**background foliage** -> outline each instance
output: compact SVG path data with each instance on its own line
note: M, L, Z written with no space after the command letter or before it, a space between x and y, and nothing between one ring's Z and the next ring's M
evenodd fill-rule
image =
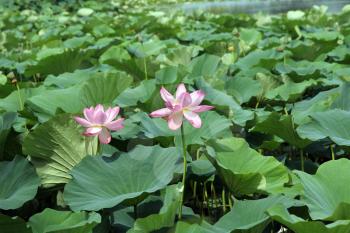
M0 173L0 228L3 233L18 232L32 233L61 232L77 233L138 232L249 232L254 233L283 231L300 233L321 232L347 233L350 228L349 196L350 166L349 157L350 135L350 83L350 9L347 5L339 14L327 14L326 7L318 6L306 11L292 11L276 15L217 14L198 12L190 14L141 1L64 1L36 3L32 1L10 1L0 7ZM185 195L184 219L176 219L180 201L182 164L178 147L181 143L180 132L168 130L165 120L149 118L148 113L163 106L158 91L162 85L173 91L179 82L185 83L190 90L201 89L206 93L205 103L215 106L215 110L202 114L203 128L195 129L186 123L185 130L188 149L189 174ZM106 106L119 105L126 120L124 129L113 134L111 145L104 146L101 154L96 155L96 145L81 135L82 129L72 120L72 116L81 114L82 109L100 103Z

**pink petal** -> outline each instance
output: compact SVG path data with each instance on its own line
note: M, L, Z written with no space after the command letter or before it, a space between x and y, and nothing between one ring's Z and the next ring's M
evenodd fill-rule
M92 122L94 112L94 108L92 107L88 108L85 108L83 112L86 119L90 122Z
M74 117L75 121L79 124L85 127L90 127L91 125L91 123L85 119L83 118L78 117Z
M109 131L107 130L109 129L103 128L101 133L99 135L99 140L102 144L106 144L110 143L111 139L111 136Z
M175 100L173 96L163 87L162 87L160 91L160 94L162 98L165 102L170 102L168 103L173 104Z
M172 130L176 130L181 127L182 123L183 117L181 112L176 112L178 113L174 113L169 116L168 121L168 127Z
M191 96L192 101L191 106L198 106L203 100L205 96L205 93L201 90L197 90L190 94Z
M186 93L184 93L180 96L179 101L182 109L183 108L189 106L191 103L192 102L190 94L185 92Z
M101 130L102 132L102 127L89 127L89 129L88 127L84 133L85 136L94 136L100 134Z
M103 110L99 109L96 112L96 109L93 115L93 123L97 124L102 125L106 122L107 118L107 116L105 112Z
M169 115L173 112L169 109L167 108L164 108L154 111L151 113L150 114L151 117L164 117Z
M176 99L179 99L182 94L187 92L185 85L182 83L178 85L176 92Z
M202 123L201 119L197 113L190 111L184 111L184 115L186 119L190 122L191 125L196 128L200 128L202 124Z
M105 126L110 130L116 131L121 129L125 127L123 125L124 119L125 118L120 118L107 124Z
M113 108L109 108L105 111L106 117L107 115L106 123L110 122L114 120L118 114L120 110L120 108L119 107L115 107Z
M95 107L94 112L100 111L104 112L104 108L103 105L99 104Z
M198 106L190 107L189 109L194 112L197 113L208 111L214 108L213 106L205 105L200 105Z

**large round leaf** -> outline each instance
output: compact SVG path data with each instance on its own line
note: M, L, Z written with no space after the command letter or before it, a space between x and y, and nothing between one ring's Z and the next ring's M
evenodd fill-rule
M0 169L1 173L0 180L0 209L15 209L20 207L27 201L31 200L36 195L39 184L40 186L40 181L34 169L27 160L20 156L16 156L13 161L9 162L0 162Z
M311 218L315 220L321 219L322 220L329 220L350 219L350 197L349 195L350 189L348 185L350 178L350 161L346 159L341 159L339 160L326 162L320 166L316 174L312 175L299 171L296 172L300 179L305 191L302 197L309 209Z
M82 136L80 126L73 120L71 115L67 114L63 114L55 116L55 117L39 126L26 137L24 141L23 148L23 153L30 155L44 186L50 186L62 183L67 183L71 177L68 172L88 154L92 154L94 153L91 149L86 147L87 140L91 139Z
M224 136L228 136L232 135L230 130L231 122L226 118L213 111L200 114L202 121L202 127L198 129L195 128L185 121L184 126L184 131L187 145L196 144L203 144L206 140L210 139L219 138ZM141 114L141 122L145 135L150 138L161 137L166 137L175 136L175 142L181 144L181 134L180 130L174 131L170 130L166 120L158 118L151 118L145 114Z
M248 143L244 139L231 137L210 143L212 147L208 147L209 159L214 165L218 171L219 174L231 191L237 195L250 194L256 192L260 192L277 193L282 192L285 183L289 182L289 177L287 168L273 157L269 156L264 156L249 147Z
M114 99L131 84L132 78L123 73L119 72L111 72L104 76L98 75L94 78L91 79L84 83L79 93L83 106L94 106L98 104L102 104L111 105Z
M92 233L94 226L101 222L101 217L98 213L90 212L92 213L82 212L60 211L46 208L43 212L33 215L29 220L29 225L31 226L33 233L86 233Z
M168 186L164 191L163 189L162 195L164 200L163 205L158 214L153 214L148 216L144 218L138 218L135 222L133 228L128 231L128 233L137 233L152 232L160 229L166 227L170 227L174 225L175 218L180 202L181 193L180 190L180 184Z
M350 112L337 109L333 109L335 110L330 110L325 112L321 112L315 113L310 115L312 119L312 122L299 126L297 130L298 133L301 137L310 139L311 140L318 140L329 137L334 142L339 145L350 146Z
M265 228L271 221L270 217L267 215L266 211L270 208L278 204L288 207L294 206L296 204L293 200L283 196L270 196L263 199L255 200L251 200L239 201L233 206L232 210L223 216L214 226L223 229L227 232L231 232L235 230L248 230L252 233L261 233Z
M49 117L54 116L57 110L61 108L64 112L71 113L75 113L82 110L85 107L95 106L96 104L112 105L113 100L125 89L130 85L132 78L124 73L115 71L114 69L109 70L111 71L97 72L90 77L86 78L85 82L80 82L67 88L61 89L49 89L38 95L32 97L27 100L28 105L36 112L48 115L48 117L41 119L51 118Z
M147 146L138 146L129 153L123 153L117 159L112 160L102 157L87 157L77 166L71 172L73 179L66 185L64 193L64 198L67 203L74 211L79 210L99 210L103 208L110 208L126 200L129 200L137 197L144 193L151 193L165 187L172 179L180 154L176 148L168 148L164 149L159 146L145 147Z
M291 116L290 115L286 116L283 116L276 112L272 112L267 118L260 122L256 124L252 130L252 131L257 132L265 133L266 134L275 135L281 138L287 142L299 148L303 148L308 145L310 141L303 139L300 138L294 128L294 124Z
M332 223L326 224L321 221L308 221L301 218L295 215L289 213L285 206L281 205L277 205L272 207L268 210L268 214L272 217L272 219L286 226L294 232L297 233L309 233L313 232L322 233L349 233L350 225L350 220L342 220L336 221Z

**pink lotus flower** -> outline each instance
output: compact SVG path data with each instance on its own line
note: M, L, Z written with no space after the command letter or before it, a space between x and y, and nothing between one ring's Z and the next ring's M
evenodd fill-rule
M86 128L84 135L87 136L94 136L98 135L99 141L103 144L108 144L111 140L111 136L110 131L116 131L121 129L124 127L123 124L124 118L120 118L116 120L114 120L117 116L119 112L120 108L119 107L109 108L105 111L102 105L100 104L95 107L85 108L84 113L85 118L78 117L74 117L77 123L81 125Z
M175 97L168 92L164 87L161 88L160 93L162 98L165 102L166 107L155 111L150 114L151 117L166 117L168 121L168 125L171 130L176 130L181 127L183 120L183 116L187 119L193 127L197 128L201 127L202 123L201 119L197 113L198 113L210 110L214 108L213 106L203 105L198 105L201 103L205 96L204 92L200 90L195 91L189 95L184 84L178 85Z

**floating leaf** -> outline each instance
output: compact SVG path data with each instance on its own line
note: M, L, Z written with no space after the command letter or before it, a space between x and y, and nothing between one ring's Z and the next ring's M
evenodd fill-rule
M301 198L309 208L309 214L313 220L324 220L333 221L343 219L350 219L350 198L348 194L348 187L345 185L350 176L350 161L346 159L341 159L339 160L326 162L319 167L315 175L311 175L297 170L296 173L300 179L305 191Z
M315 141L329 137L333 141L339 145L350 146L350 129L348 129L350 122L350 112L337 109L329 110L329 111L314 113L309 116L313 119L310 123L299 126L297 129L298 134L303 138L306 138L310 140Z
M127 89L118 96L114 101L114 103L121 107L134 106L138 104L138 102L144 103L149 100L154 93L156 89L156 81L154 80L143 80L137 87L133 88L129 88Z
M29 219L29 223L34 233L47 233L51 232L56 233L92 233L93 228L99 223L101 222L101 217L98 213L90 212L91 213L83 212L59 211L47 208L42 212L34 215Z
M67 203L74 211L83 210L99 210L103 208L110 208L119 204L125 201L131 201L143 194L154 192L163 188L171 181L180 155L176 148L168 148L164 149L159 146L147 147L138 145L135 149L128 153L123 153L117 159L112 160L102 157L87 157L75 168L71 172L73 179L66 185L64 193L64 198Z
M297 203L293 199L289 199L283 196L270 196L264 199L254 200L248 200L240 201L236 202L231 211L226 214L222 217L219 220L214 226L219 228L225 230L225 232L240 231L248 230L253 233L262 233L266 227L271 221L270 216L265 212L270 208L278 204L285 206L288 208L295 205Z
M281 138L287 142L299 148L303 148L309 144L310 142L307 140L300 138L294 128L294 124L292 120L292 118L289 114L288 116L284 115L283 116L276 112L272 112L266 119L261 122L258 122L251 131L264 133L266 134L275 135ZM280 130L283 129L285 130Z
M246 141L244 139L231 137L215 141L209 144L213 147L208 147L209 159L216 168L220 176L231 191L238 196L258 192L277 193L282 192L285 183L289 182L289 177L287 169L273 157L269 156L263 156L254 150L250 148Z
M135 222L133 228L128 231L128 233L139 233L150 232L158 230L165 227L170 227L174 225L175 218L180 202L181 193L180 190L180 185L173 185L169 186L162 192L164 197L164 202L163 206L158 214L153 214L144 218L138 218Z
M320 221L308 221L289 213L285 207L281 205L276 205L278 206L273 207L268 210L268 214L272 217L272 219L286 226L294 232L297 233L308 233L312 232L325 233L347 233L349 229L350 225L350 220L341 220L326 224Z
M187 145L195 144L202 144L205 140L221 137L228 135L232 135L229 129L231 122L226 118L216 113L217 112L210 111L199 114L202 120L202 125L200 129L195 128L186 122L184 125L184 129L186 140ZM151 118L147 115L143 114L141 116L141 123L143 127L143 131L147 137L151 138L160 137L165 137L176 136L176 142L181 142L180 134L180 130L176 131L171 131L168 127L167 121L163 119L157 119Z
M40 181L34 169L27 160L17 155L11 162L4 161L0 163L0 169L1 173L0 182L0 209L8 210L9 209L15 209L20 207L26 202L34 198L37 192L38 186L40 185Z
M23 148L23 153L30 155L38 173L41 178L42 185L46 187L68 182L71 178L69 174L70 170L82 160L87 155L96 153L91 150L86 148L86 140L90 140L89 139L81 135L81 130L79 125L73 120L72 115L66 114L58 115L46 122L40 125L36 128L24 139Z

